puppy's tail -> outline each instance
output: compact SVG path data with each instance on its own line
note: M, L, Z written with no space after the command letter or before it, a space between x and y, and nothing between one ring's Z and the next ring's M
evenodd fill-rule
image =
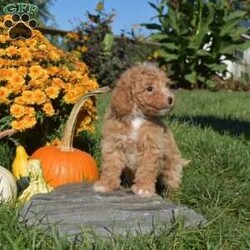
M191 161L192 160L182 159L181 158L181 163L183 167L187 167L187 166Z

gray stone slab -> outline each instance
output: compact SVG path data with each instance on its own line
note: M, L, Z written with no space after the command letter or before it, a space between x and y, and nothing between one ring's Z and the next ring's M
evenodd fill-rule
M133 233L148 233L163 227L170 227L177 218L183 219L185 227L199 227L203 225L205 221L204 217L193 210L183 205L177 205L165 200L161 197L156 195L151 198L142 198L125 189L120 190L113 192L104 194L93 192L93 188L91 184L81 183L77 183L60 186L50 193L46 194L38 194L33 196L31 200L20 209L20 219L24 221L27 225L42 227L55 227L59 233L71 237L80 233L86 230L90 230L100 236L110 236L110 234L118 234L127 235L128 232Z

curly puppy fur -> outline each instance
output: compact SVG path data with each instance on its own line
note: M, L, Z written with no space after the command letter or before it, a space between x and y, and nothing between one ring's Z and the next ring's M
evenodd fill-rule
M150 197L155 194L155 189L156 183L159 178L166 188L167 192L172 191L176 191L180 186L183 166L187 164L187 160L182 159L178 148L171 132L162 121L161 117L167 114L172 108L174 104L174 96L168 88L169 80L163 71L156 67L151 65L141 65L132 67L123 73L117 83L111 97L111 103L106 115L103 129L101 145L102 155L102 163L100 179L94 185L94 190L98 192L109 192L119 188L121 183L121 175L125 169L130 171L125 171L125 176L132 179L132 191L142 197Z

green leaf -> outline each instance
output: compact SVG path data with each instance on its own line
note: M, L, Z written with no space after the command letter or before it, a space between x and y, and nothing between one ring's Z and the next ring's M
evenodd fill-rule
M246 27L240 26L236 28L234 32L230 34L231 38L235 41L238 41L236 40L240 39L241 35L247 32L248 29Z
M149 5L158 12L159 10L158 6L155 4L151 2L148 2Z
M240 51L244 51L250 48L250 41L247 41L241 44L234 44L227 46L223 46L223 47L220 51L221 54L231 54L235 51L237 50Z
M190 40L187 42L189 42L187 46L187 49L190 50L195 50L195 51L199 50L199 46L200 47L195 41Z
M207 4L208 10L208 15L206 19L204 20L202 20L200 29L198 33L197 32L196 42L199 48L202 44L205 36L206 36L210 29L209 26L212 22L214 18L214 9L210 3Z
M220 36L230 35L230 34L234 32L237 27L237 26L239 22L239 20L232 20L225 23L225 24L220 27Z
M210 79L206 81L206 85L211 88L215 88L217 84L218 83L214 80Z
M232 45L225 46L224 45L220 51L221 54L231 54L235 51L237 50L238 46L237 44L230 44Z
M161 23L164 31L165 33L169 33L169 29L171 28L170 19L166 16L168 15L164 15L164 16L159 17Z
M200 50L199 50L197 54L200 56L205 56L212 57L212 56L210 52L203 49L202 49Z
M178 27L177 18L177 14L176 14L177 12L171 8L169 8L168 12L168 16L170 20L170 24L173 29L178 33L176 34L180 34L179 25Z
M169 38L169 35L167 34L159 33L155 33L157 34L153 34L149 37L155 41L159 41Z
M226 16L223 18L225 22L231 21L233 19L239 19L237 20L242 19L243 19L244 15L248 12L240 10L236 10L232 12L227 16Z
M186 74L184 77L186 80L193 84L196 84L197 82L197 73L194 71L193 70L190 74Z
M164 42L163 47L170 50L178 50L178 47L173 43L165 43Z
M205 77L201 76L199 76L197 77L200 82L205 82Z
M242 44L240 44L237 46L237 50L239 51L243 51L242 52L246 50L250 49L250 41L246 41Z
M11 124L12 118L10 115L7 115L3 117L0 119L0 130L4 130L9 128L10 124Z
M160 25L156 23L151 23L153 24L149 23L144 23L140 25L147 28L147 29L154 30L161 30L161 25Z
M160 55L158 56L164 58L165 61L168 62L178 59L178 54L174 53L169 53L164 50L157 50L157 53Z
M216 71L217 71L221 72L226 70L228 66L228 65L222 62L219 64L218 63L216 67Z
M216 63L208 64L204 64L211 69L209 70L221 72L227 69L227 64L226 64L222 62L220 63Z

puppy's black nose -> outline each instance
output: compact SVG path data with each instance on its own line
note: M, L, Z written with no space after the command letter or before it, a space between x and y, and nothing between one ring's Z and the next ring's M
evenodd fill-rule
M168 99L169 106L170 105L174 104L173 103L173 98L169 96Z

